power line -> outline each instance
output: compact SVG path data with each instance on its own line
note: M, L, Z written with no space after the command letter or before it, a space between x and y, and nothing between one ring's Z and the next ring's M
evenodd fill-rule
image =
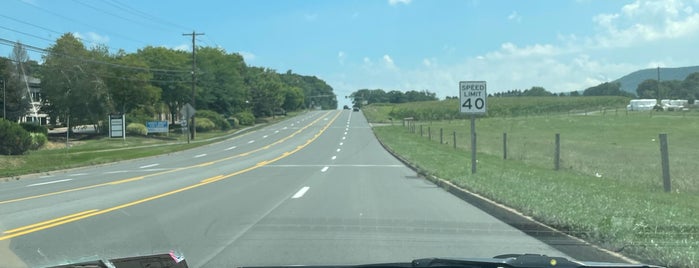
M182 29L187 29L189 28L184 26L165 20L160 18L149 14L127 5L116 0L112 0L103 2L106 3L117 8L141 17L173 28Z
M103 9L97 7L79 0L73 0L73 2L77 3L84 6L94 10L111 16L127 21L134 23L138 25L142 25L143 23L126 17L113 13Z
M43 37L28 33L12 29L7 27L1 26L0 27L0 28L17 33L25 35L36 38L42 40L50 42L53 42L53 40L47 39Z
M35 4L31 3L27 1L20 1L32 7L33 7L42 11L69 21L80 24L84 26L90 27L102 30L102 31L111 32L111 31L95 27L95 25L93 24L85 23L74 19L69 17L64 16L60 14L47 9L41 7ZM114 35L137 43L143 44L147 44L147 43L139 40L133 39L127 36L112 32Z
M0 44L8 45L9 46L13 46L19 43L27 49L36 52L46 55L51 54L56 55L67 58L70 58L84 62L100 64L116 67L138 70L150 71L153 72L176 73L187 73L191 71L180 69L166 69L152 68L136 66L125 65L91 59L69 55L64 54L55 52L48 51L47 49L40 48L22 43L0 38ZM0 27L4 28L6 27L0 26Z

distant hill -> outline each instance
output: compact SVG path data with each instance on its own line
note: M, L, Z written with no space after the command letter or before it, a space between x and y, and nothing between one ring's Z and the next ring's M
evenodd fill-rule
M645 69L633 72L614 81L615 82L620 82L622 91L627 91L636 94L637 85L648 79L657 79L657 68L651 68L649 69ZM692 66L690 67L668 68L660 68L660 81L671 80L684 80L690 73L699 72L699 66Z

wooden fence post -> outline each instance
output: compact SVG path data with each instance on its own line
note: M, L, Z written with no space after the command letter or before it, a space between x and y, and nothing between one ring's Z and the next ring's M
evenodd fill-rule
M507 134L505 131L503 134L503 159L507 160Z
M661 155L662 172L664 192L671 192L671 182L670 178L669 157L667 135L666 133L659 134L660 149Z
M560 135L561 134L557 133L555 135L555 142L554 161L554 168L555 170L559 170L560 168Z

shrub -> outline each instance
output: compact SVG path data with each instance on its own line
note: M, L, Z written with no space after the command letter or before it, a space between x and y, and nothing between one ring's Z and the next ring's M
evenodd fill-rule
M144 136L148 134L147 129L145 125L140 123L129 123L126 128L126 132L127 134L136 135L142 135Z
M221 130L227 130L231 128L231 126L229 122L225 119L225 117L218 113L214 111L208 110L198 110L200 111L196 111L195 116L199 118L206 118L210 120L210 121L214 123L215 127Z
M32 123L21 123L20 126L27 131L31 133L41 133L47 136L48 134L48 129L44 126Z
M233 117L237 118L241 126L242 125L253 125L255 122L255 117L252 113L248 111L243 111L245 112L240 112L235 114Z
M25 130L18 124L4 119L0 119L0 154L9 155L18 155L22 154L28 150L32 142L32 139L29 133Z
M210 119L203 117L195 119L196 123L196 130L200 132L207 132L218 128L216 126Z
M43 133L30 133L31 139L32 140L30 148L32 150L36 150L40 148L44 145L45 145L48 140L46 135Z

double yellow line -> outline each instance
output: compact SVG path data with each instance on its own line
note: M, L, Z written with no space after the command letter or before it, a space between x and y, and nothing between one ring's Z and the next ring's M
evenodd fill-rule
M264 166L277 161L297 152L309 145L319 137L324 132L325 132L341 113L337 111L337 114L320 130L312 138L307 140L304 144L298 146L293 150L282 154L270 160L260 162L253 166L229 174L214 176L203 180L198 183L188 186L152 196L102 210L96 209L89 210L36 223L9 230L3 232L4 235L0 236L0 241L46 229L72 222L121 209L157 199L195 188L235 176ZM330 111L310 124L288 136L280 140L285 140L299 133L330 113Z
M120 184L130 182L137 181L148 177L152 177L180 171L186 169L203 167L211 165L219 162L226 161L237 158L247 156L254 153L271 148L271 146L279 144L291 138L327 116L331 112L328 112L310 123L291 134L268 145L246 152L213 161L198 164L190 166L181 167L137 177L130 178L114 181L86 186L48 193L24 197L0 201L0 205L4 204L17 202L40 198L50 196L84 190L100 187Z

